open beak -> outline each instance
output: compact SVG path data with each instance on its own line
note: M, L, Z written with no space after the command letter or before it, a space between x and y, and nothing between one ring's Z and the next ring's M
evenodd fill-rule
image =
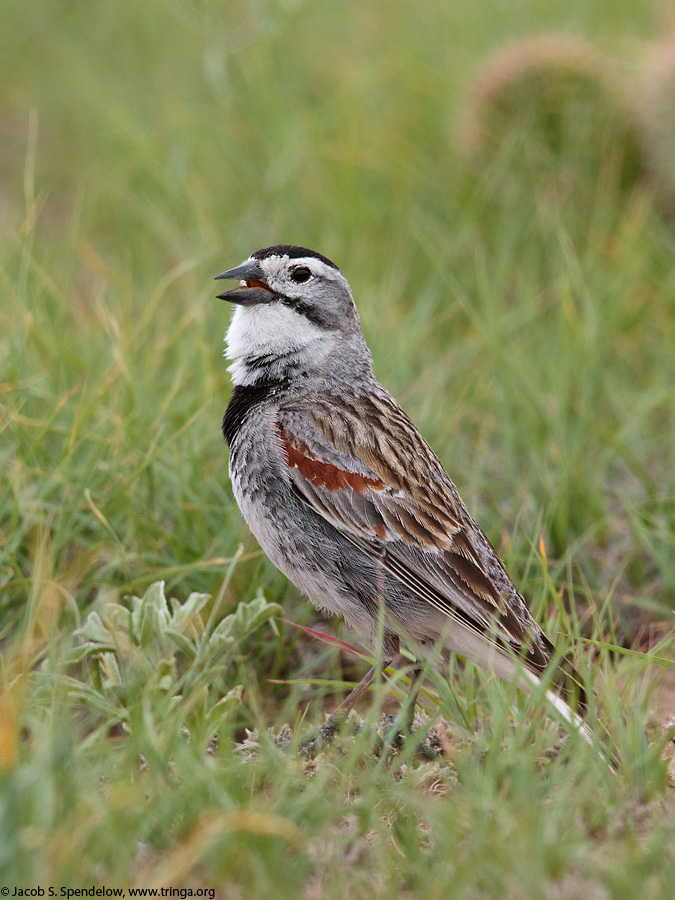
M217 298L242 305L253 305L268 302L273 298L274 294L264 280L264 273L257 260L249 259L239 266L215 276L215 280L222 279L240 280L240 284L237 288L217 295Z

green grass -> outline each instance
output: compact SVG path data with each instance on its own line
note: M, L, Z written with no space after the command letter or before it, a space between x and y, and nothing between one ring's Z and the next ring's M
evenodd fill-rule
M218 889L220 897L657 898L675 896L675 825L660 727L675 711L667 690L653 691L654 678L673 657L672 620L675 591L675 236L658 192L605 122L575 117L574 133L603 152L581 152L557 130L554 146L539 115L509 127L489 154L469 152L461 135L481 61L510 41L551 29L592 40L629 83L643 47L664 29L655 12L636 0L577 4L525 0L515 3L206 2L171 0L116 4L3 0L0 23L0 885L74 887L146 885ZM568 645L597 692L597 709L623 760L616 777L575 734L554 754L557 732L541 705L469 667L429 673L427 708L445 722L446 753L438 763L419 763L408 747L388 765L372 753L371 727L307 764L273 740L287 722L294 741L321 720L342 680L357 678L362 665L283 620L330 630L261 555L233 503L219 424L230 390L221 344L229 316L210 279L261 246L279 242L307 244L335 259L352 283L379 378L400 400L433 445L548 632ZM362 710L371 725L388 696L382 683ZM164 607L159 580L179 603Z

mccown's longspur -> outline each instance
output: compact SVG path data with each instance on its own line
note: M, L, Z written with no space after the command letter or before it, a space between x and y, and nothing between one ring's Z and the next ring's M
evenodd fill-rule
M242 264L216 277L240 280L239 286L218 296L237 305L226 338L234 390L222 424L229 450L232 488L244 518L268 557L319 608L341 616L373 647L377 641L379 622L383 622L382 666L395 660L402 638L422 662L436 649L458 654L526 687L537 683L553 661L558 668L547 691L548 698L568 720L579 725L585 702L579 678L568 660L555 657L554 646L537 625L486 536L472 518L441 463L400 406L374 378L371 361L349 285L339 269L323 255L298 246L280 245L257 251ZM373 679L374 668L343 703L348 709Z

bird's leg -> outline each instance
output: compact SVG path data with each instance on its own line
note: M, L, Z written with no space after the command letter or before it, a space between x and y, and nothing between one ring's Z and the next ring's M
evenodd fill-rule
M300 751L303 756L314 757L324 745L332 740L339 730L340 726L361 696L371 686L379 668L383 671L396 659L399 653L399 638L392 634L385 634L383 644L381 661L375 663L358 684L326 720L320 728L318 736L311 735L300 742Z
M421 685L424 667L418 659L412 673L410 685L404 707L404 712L403 723L408 733L412 733L412 729L415 711Z
M335 710L333 715L340 716L338 715L346 716L352 709L361 696L371 685L375 678L379 666L375 663L352 691L339 705ZM393 660L388 660L382 659L382 670L385 670Z
M413 726L415 709L421 685L424 666L418 660L412 673L408 694L398 717L389 716L383 730L386 742L391 748L400 749L406 737L413 734ZM426 759L433 759L437 757L426 744L420 744L417 749L418 753Z
M411 679L406 698L403 702L397 716L389 715L385 726L385 731L392 735L392 746L400 747L406 734L412 734L415 710L421 684L421 678L423 671L423 667L419 662L412 672ZM398 726L394 731L394 724Z

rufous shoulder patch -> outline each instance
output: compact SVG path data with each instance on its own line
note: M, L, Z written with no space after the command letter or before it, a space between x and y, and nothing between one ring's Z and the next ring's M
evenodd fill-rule
M316 487L322 487L332 492L338 491L349 487L359 494L363 494L369 489L380 491L384 489L383 483L378 478L369 478L356 473L345 472L333 464L317 459L305 445L298 441L292 441L288 436L284 428L280 428L280 434L283 448L288 467L298 469L301 475Z

